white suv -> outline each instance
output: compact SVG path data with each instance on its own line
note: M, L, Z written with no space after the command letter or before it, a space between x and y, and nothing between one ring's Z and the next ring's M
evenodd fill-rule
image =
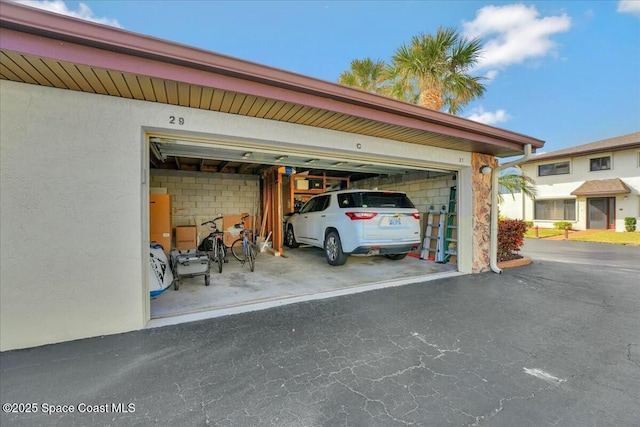
M349 254L370 255L382 254L393 260L403 259L409 251L417 248L420 243L420 214L404 192L393 191L363 190L342 190L315 195L286 221L285 244L293 249L303 243L325 249L328 264L336 266L344 264Z

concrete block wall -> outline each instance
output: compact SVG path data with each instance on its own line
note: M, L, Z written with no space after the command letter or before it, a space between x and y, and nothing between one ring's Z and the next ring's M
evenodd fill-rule
M171 197L172 209L172 226L194 225L194 219L199 220L205 218L211 219L220 215L238 215L245 212L254 215L261 201L259 195L260 177L252 175L179 171L151 169L150 174L150 188L166 188Z
M456 180L453 179L454 173L446 174L427 171L418 171L405 174L371 178L354 182L350 188L368 189L393 190L405 192L420 212L427 212L432 204L436 208L443 205L448 207L451 186L456 186Z

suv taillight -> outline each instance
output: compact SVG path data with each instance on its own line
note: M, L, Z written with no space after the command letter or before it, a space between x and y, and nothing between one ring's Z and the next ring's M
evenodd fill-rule
M378 213L372 212L345 212L346 215L352 220L366 220L374 218L377 214Z
M415 219L420 220L420 213L412 213L412 215Z

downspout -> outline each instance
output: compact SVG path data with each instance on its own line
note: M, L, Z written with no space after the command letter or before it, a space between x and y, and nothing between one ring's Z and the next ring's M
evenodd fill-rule
M526 144L524 147L524 155L522 158L500 165L492 171L491 199L491 216L490 239L491 252L490 255L490 269L496 273L500 274L503 271L497 265L497 251L498 229L498 190L499 192L498 176L501 171L510 167L516 166L528 160L531 156L532 152L532 148L531 144Z

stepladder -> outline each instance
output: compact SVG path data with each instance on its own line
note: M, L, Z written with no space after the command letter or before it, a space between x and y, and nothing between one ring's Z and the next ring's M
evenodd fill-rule
M438 262L444 255L444 225L446 208L443 204L440 208L435 208L432 204L427 213L427 225L421 251L420 258Z
M452 257L457 257L458 253L458 234L457 225L458 221L457 210L456 185L450 188L449 204L446 215L446 223L443 229L444 233L443 248L443 256L439 262L446 263L452 261Z

